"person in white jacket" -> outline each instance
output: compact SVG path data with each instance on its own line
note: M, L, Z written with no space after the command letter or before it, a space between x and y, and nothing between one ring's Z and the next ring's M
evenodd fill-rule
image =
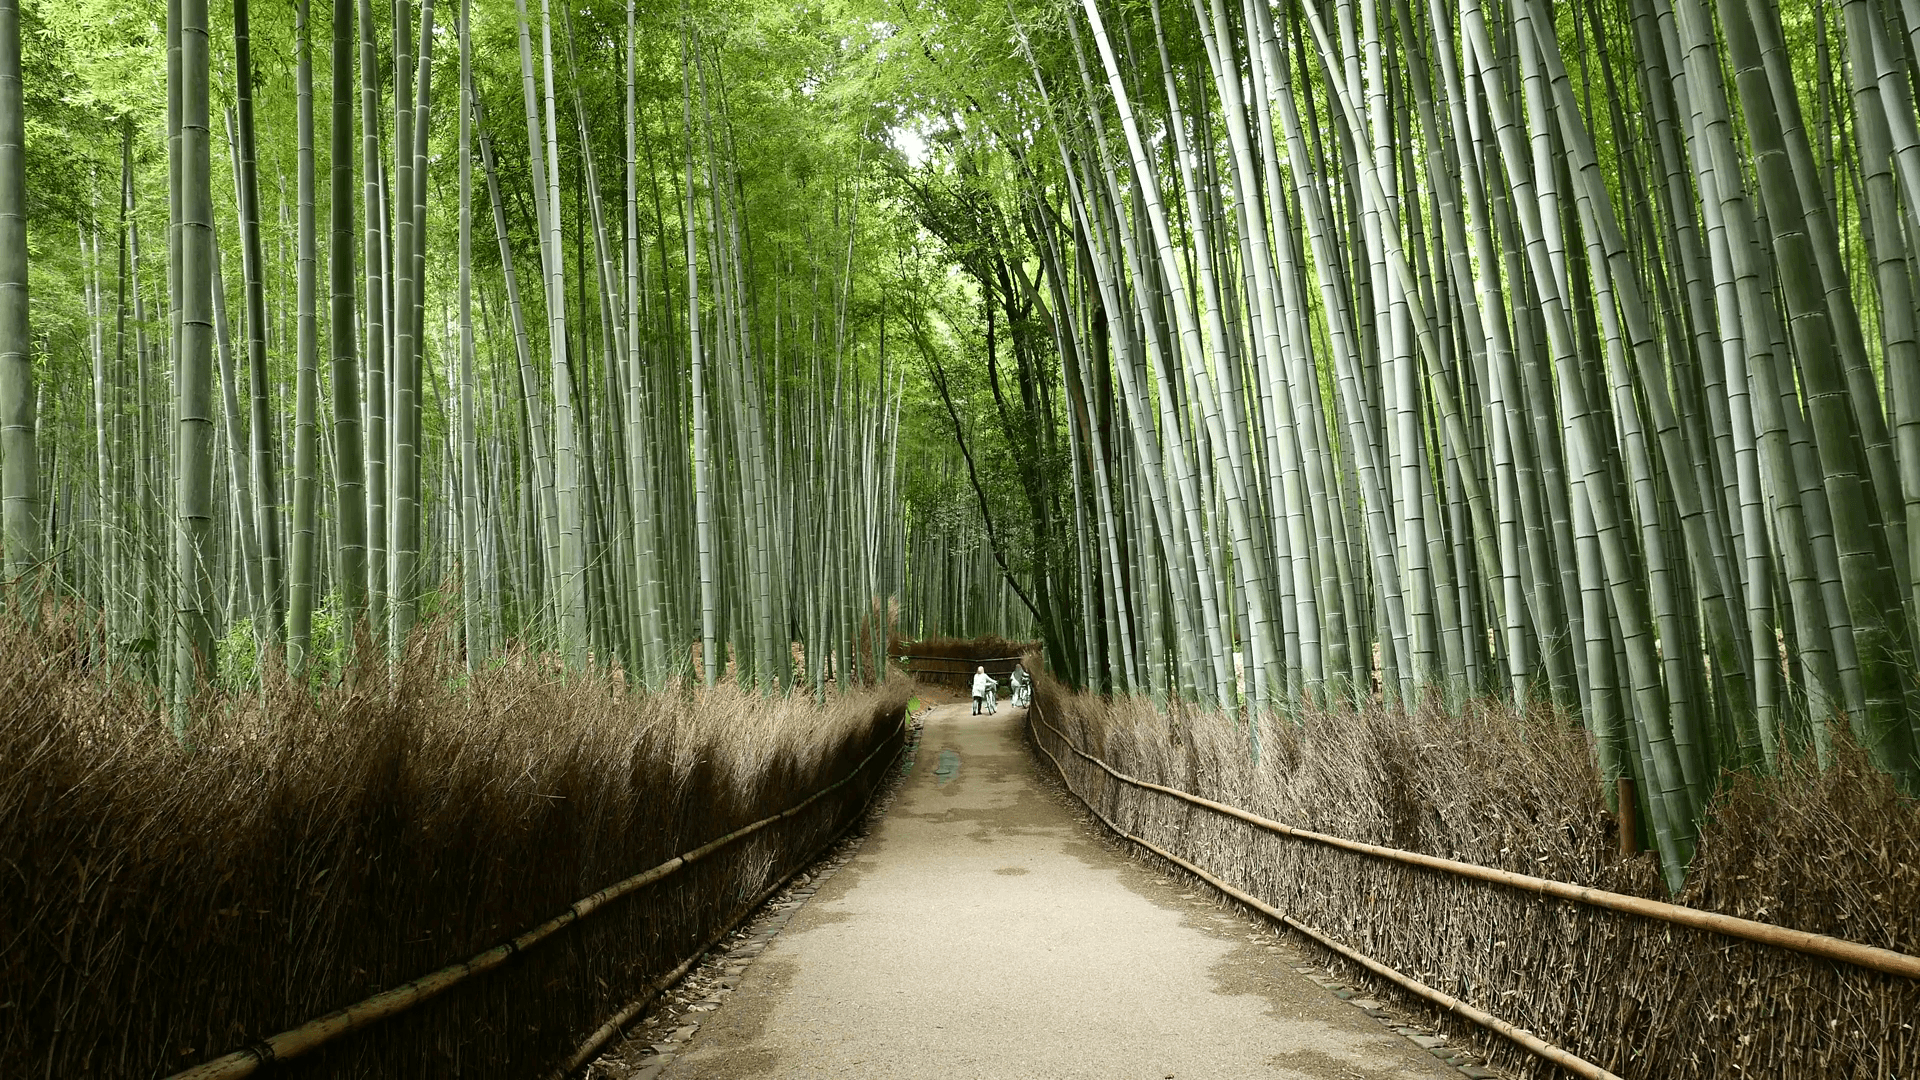
M983 665L977 667L972 684L973 715L979 715L988 696L997 686L997 680L987 674Z

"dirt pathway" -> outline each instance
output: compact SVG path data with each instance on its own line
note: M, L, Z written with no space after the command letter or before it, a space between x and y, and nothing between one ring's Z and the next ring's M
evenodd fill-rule
M854 858L799 909L666 1067L661 1080L743 1080L750 1077L995 1078L1193 1078L1454 1078L1462 1075L1294 970L1303 961L1269 932L1104 847L1039 780L1022 738L1023 711L1004 707L997 716L975 717L960 703L930 712L915 765L890 813Z

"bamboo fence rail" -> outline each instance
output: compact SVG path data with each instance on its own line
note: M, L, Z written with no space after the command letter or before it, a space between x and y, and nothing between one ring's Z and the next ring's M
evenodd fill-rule
M1489 882L1540 895L1719 934L1892 975L1920 979L1920 957L1829 936L1810 933L1701 910L1338 837L1291 827L1192 793L1130 776L1082 749L1042 714L1037 701L1028 718L1052 732L1068 750L1124 785L1156 793L1275 834L1470 879ZM1577 1075L1600 1080L1617 1075L1468 1004L1443 993L1347 947L1254 896L1232 886L1202 868L1119 826L1073 786L1067 770L1034 732L1036 746L1050 759L1067 789L1116 834L1197 875L1230 896L1299 931L1364 968L1449 1011L1497 1033L1539 1057Z
M867 816L865 811L851 820L803 859L797 860L791 871L773 883L742 908L739 915L723 927L673 969L649 983L644 992L619 1010L584 1039L565 1063L548 1074L547 1080L565 1080L592 1061L617 1034L692 969L704 955L751 918L762 905L783 889L807 867L817 861L837 844ZM870 809L879 793L878 786L869 795L867 805ZM897 758L911 749L911 743L902 746Z
M1296 828L1188 792L1129 776L1075 746L1066 735L1043 718L1039 721L1060 736L1070 750L1122 782L1141 789L1158 792L1281 835L1563 899L1722 934L1920 981L1920 957L1824 935L1811 933L1683 906L1362 842Z
M1573 1054L1503 1020L1402 973L1336 941L1251 894L1232 886L1203 868L1117 825L1073 787L1058 759L1036 740L1036 746L1051 760L1062 779L1063 786L1112 832L1179 866L1238 901L1287 926L1299 931L1322 945L1428 1001L1500 1035L1528 1051L1585 1080L1623 1080L1619 1075ZM1098 765L1099 761L1078 750L1058 729L1041 719L1070 749ZM1030 720L1039 710L1035 708L1028 711Z
M578 900L560 914L484 952L189 1069L174 1074L167 1080L240 1080L270 1064L303 1055L348 1034L405 1011L470 978L500 967L514 956L550 938L559 931L612 902L662 880L712 854L779 822L796 816L819 799L853 781L883 751L905 736L906 722L904 716L899 731L885 739L841 779L822 788L782 812L768 816Z

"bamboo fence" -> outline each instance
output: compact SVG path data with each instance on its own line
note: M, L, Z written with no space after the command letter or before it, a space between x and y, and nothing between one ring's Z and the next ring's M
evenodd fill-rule
M799 815L823 797L855 780L884 750L892 748L898 757L905 731L904 716L899 730L876 746L848 774L779 813L767 816L578 900L556 916L477 955L302 1024L205 1063L176 1073L170 1080L238 1080L276 1062L302 1056L344 1036L400 1014L466 980L497 969L519 954L553 939L561 931L607 905L667 879L679 871L770 826ZM867 790L863 808L878 789L878 780ZM781 881L806 864L789 865ZM683 974L692 959L673 969Z
M1796 1078L1909 1076L1919 1052L1910 1020L1920 1002L1920 957L1891 949L1712 911L1289 826L1184 788L1234 787L1237 782L1206 764L1193 743L1161 759L1084 698L1062 699L1056 684L1044 679L1029 717L1032 737L1072 793L1115 833L1204 879L1235 899L1294 928L1370 975L1506 1038L1532 1056L1505 1060L1523 1074L1634 1078L1768 1076ZM1297 776L1338 763L1292 761ZM1396 781L1418 789L1420 777L1401 775ZM1846 852L1826 852L1827 872ZM1756 853L1757 863L1773 862L1780 853Z
M224 1055L222 1064L189 1075L246 1075L270 1057L275 1077L540 1076L572 1055L582 1038L732 923L746 904L861 815L898 732L910 690L905 680L817 705L806 695L768 697L729 686L691 694L623 695L607 680L556 677L544 662L490 671L456 686L457 655L402 670L395 691L210 701L207 742L181 749L131 685L110 686L84 665L81 634L57 650L0 628L1 859L20 870L0 883L0 923L16 928L0 961L0 1076L162 1077Z

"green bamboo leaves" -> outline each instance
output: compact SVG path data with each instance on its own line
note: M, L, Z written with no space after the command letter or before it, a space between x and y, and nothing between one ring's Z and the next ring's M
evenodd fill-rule
M906 565L896 457L902 382L885 361L888 315L873 313L874 277L855 260L878 246L861 208L868 154L824 102L770 105L764 89L794 77L796 59L735 38L704 9L673 18L632 6L624 42L583 5L543 2L537 50L528 6L462 1L438 31L434 0L335 4L330 35L315 43L310 3L214 11L179 0L159 33L113 55L166 61L166 122L88 71L69 74L114 108L104 179L47 202L53 216L86 207L58 233L56 269L77 242L79 332L29 333L25 307L29 152L16 5L0 16L0 550L0 574L13 581L44 569L60 594L101 611L100 656L169 692L183 738L195 720L186 709L207 681L256 682L269 692L338 678L363 647L398 663L426 624L450 636L472 670L529 649L574 667L603 666L655 690L696 670L774 691L879 678ZM834 198L763 188L749 176L793 155L790 136L751 130L764 122L824 131L806 168L831 179ZM165 193L164 250L141 245ZM526 119L526 140L489 123L489 113ZM46 41L86 28L53 18ZM541 287L521 289L534 259Z

